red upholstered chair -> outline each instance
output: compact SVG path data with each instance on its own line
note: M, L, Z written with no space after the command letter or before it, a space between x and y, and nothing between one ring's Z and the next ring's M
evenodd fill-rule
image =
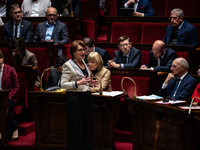
M175 52L177 53L177 57L182 57L186 59L188 62L189 60L189 52Z
M143 23L142 28L142 32L141 43L145 44L149 43L147 44L152 44L157 40L163 40L164 37L166 33L166 29L169 24L170 26L170 23Z
M108 0L104 2L106 2L105 6L106 4L105 8L106 6L106 16L117 16L117 12L118 14L117 9L117 0Z
M92 20L92 15L90 9L91 11L91 2L90 1L92 0L81 0L81 9L82 7L81 11L81 15L83 20Z
M83 37L91 37L94 41L95 43L95 22L91 20L83 20L82 23L82 29Z
M148 77L135 77L131 76L131 77L136 83L136 92L137 96L146 95L147 95L151 94L149 88L150 90L150 84L149 86L150 80L150 78ZM112 90L115 91L122 91L121 85L121 81L123 77L124 77L126 76L115 75L111 75L111 80ZM124 88L127 93L130 96L128 97L133 97L134 93L134 87L133 83L129 80L125 79L124 82Z
M69 52L70 48L70 45L68 44L64 44L62 48L63 50L63 52L67 57L69 60L71 57L71 56Z
M149 52L151 51L141 51L142 53L142 57L141 64L147 64L149 61Z
M110 41L113 42L111 43L118 42L118 38L123 35L125 35L129 37L133 43L141 43L142 26L142 23L112 23L111 30L111 37Z
M152 0L152 3L155 14L155 16L165 16L165 0Z
M186 17L200 17L200 11L199 7L200 5L200 1L198 0L190 0L189 2L189 4L187 0L179 1L181 0L166 0L165 16L170 16L171 12L171 10L173 10L175 8L179 8L183 10L185 18Z

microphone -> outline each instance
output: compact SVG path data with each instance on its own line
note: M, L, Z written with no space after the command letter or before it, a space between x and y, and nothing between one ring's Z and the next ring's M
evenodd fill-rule
M98 77L93 75L92 71L90 71L90 72L92 76L93 77L98 79L100 83L100 86L99 95L103 95L102 83L102 79Z
M123 77L125 78L122 78L121 82L121 86L122 90L124 93L124 97L129 97L127 93L126 92L123 87L123 83L124 79L128 79L132 81L134 85L134 89L135 93L134 92L133 98L137 98L136 91L136 84L134 80L132 78L128 77Z
M56 64L44 70L42 74L40 80L41 78L40 83L40 91L44 92L42 91L44 91L42 87L42 79L46 71L57 68L61 65L58 64Z
M196 98L200 100L200 98L195 96L196 97L193 97L191 101L190 106L188 113L189 116L191 114L191 110L194 99Z

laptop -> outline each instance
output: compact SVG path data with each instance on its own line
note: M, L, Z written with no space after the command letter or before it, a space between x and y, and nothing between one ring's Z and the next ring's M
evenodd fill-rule
M131 16L134 11L135 13L134 9L135 8L120 8L120 16Z

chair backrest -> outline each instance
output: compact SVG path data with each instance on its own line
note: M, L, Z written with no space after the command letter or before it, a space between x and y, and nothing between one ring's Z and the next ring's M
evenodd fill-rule
M129 37L133 43L141 43L142 26L142 23L112 23L111 32L111 37L110 41L113 42L111 43L118 42L118 38L123 35L125 35Z

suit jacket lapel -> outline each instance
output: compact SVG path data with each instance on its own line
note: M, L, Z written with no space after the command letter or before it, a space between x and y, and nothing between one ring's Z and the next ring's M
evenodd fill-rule
M131 63L133 59L134 55L134 50L132 46L130 49L130 51L128 61L128 63Z
M57 20L52 33L51 39L53 39L54 34L57 29L57 25L58 23Z
M177 39L179 39L179 37L183 31L186 25L185 22L185 20L180 30L179 31L178 36L177 34ZM178 41L177 40L177 42L178 42Z
M180 84L177 90L177 93L182 90L185 86L185 85L187 82L189 76L188 72L187 74L183 79Z

